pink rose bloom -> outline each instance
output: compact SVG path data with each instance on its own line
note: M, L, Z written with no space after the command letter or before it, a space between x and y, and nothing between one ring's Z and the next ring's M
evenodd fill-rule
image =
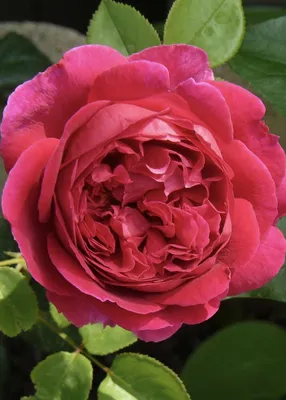
M215 81L205 52L193 46L179 45L153 47L126 58L110 47L91 45L76 48L66 53L60 62L19 87L10 97L3 117L1 152L9 175L3 194L2 206L32 276L46 288L49 300L76 326L98 322L118 325L134 332L143 340L160 341L175 333L182 324L197 324L211 317L225 297L261 287L278 273L284 261L286 239L274 225L286 210L285 183L285 155L276 136L270 134L262 119L266 110L261 100L243 88L224 81Z

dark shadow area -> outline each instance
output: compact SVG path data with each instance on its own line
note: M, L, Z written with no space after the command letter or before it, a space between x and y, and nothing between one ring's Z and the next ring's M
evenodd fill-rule
M26 21L24 20L43 22L48 22L73 28L83 33L85 33L88 22L100 3L100 0L83 0L80 2L73 2L66 0L27 0L24 2L21 0L13 0L7 1L1 0L1 6L0 21ZM147 18L153 23L165 20L169 8L173 0L160 0L156 1L148 0L125 0L122 2L131 5L137 9ZM243 5L251 5L286 6L286 0L244 0Z

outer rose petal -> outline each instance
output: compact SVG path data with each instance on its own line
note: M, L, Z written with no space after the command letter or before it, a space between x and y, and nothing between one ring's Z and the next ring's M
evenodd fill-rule
M262 160L269 170L277 186L279 186L285 174L286 162L285 153L279 143L279 137L268 133L269 129L261 121L265 113L265 108L261 100L246 89L228 82L218 81L213 81L209 83L219 89L221 93L225 98L231 113L234 129L234 137L244 142L249 149Z
M218 260L222 262L232 269L237 268L246 264L253 258L256 253L260 243L260 232L255 213L251 204L247 201L243 199L235 199L234 211L234 215L232 219L232 234L228 243L218 255Z
M105 46L87 45L75 48L66 53L60 62L52 66L29 81L18 87L10 97L6 106L1 127L2 136L1 149L2 156L5 162L6 169L10 170L22 152L34 142L47 137L60 137L66 122L78 109L86 103L88 92L96 76L105 70L119 64L127 63L127 59L114 49Z
M199 117L203 125L207 125L213 134L216 140L220 139L230 143L233 138L233 129L231 117L227 103L219 90L205 82L196 83L194 79L191 78L180 84L177 89L176 92L183 97L187 101L191 111Z
M57 308L61 312L76 326L81 326L90 323L102 322L112 325L116 324L135 333L140 337L140 332L143 332L144 340L152 340L156 341L163 340L169 336L169 332L176 329L177 330L182 323L197 324L202 322L212 317L217 311L219 307L221 299L227 295L226 292L206 304L187 307L171 306L159 312L143 315L130 312L118 307L118 305L109 301L103 302L75 290L71 296L62 296L52 292L47 293L49 299ZM156 335L155 331L160 331L161 335Z
M3 212L5 217L11 224L13 234L19 245L21 252L27 263L30 272L35 279L46 288L61 294L68 294L70 285L62 277L54 267L50 260L46 245L47 226L39 223L37 216L37 204L40 187L41 176L48 160L58 143L58 140L50 138L39 141L34 144L21 155L14 167L10 172L3 193L2 202Z
M140 339L146 342L159 342L167 339L170 337L179 330L182 325L183 324L178 324L165 328L156 330L136 331L134 332L139 338Z
M62 296L52 292L48 292L49 299L57 308L61 312L74 324L77 326L81 326L87 323L84 317L88 317L90 323L103 322L104 318L111 325L117 324L128 330L134 331L149 330L155 330L168 328L174 325L170 320L171 319L169 315L163 312L151 313L144 315L131 312L121 308L116 303L112 303L108 301L102 302L90 296L84 294L78 291L74 291L71 296ZM77 300L71 303L74 306L72 310L69 303L72 297ZM81 315L83 307L86 311ZM180 321L175 324L181 323L183 321Z
M205 304L228 290L230 281L230 272L227 266L223 264L215 265L206 273L166 293L155 295L151 295L147 296L155 302L166 305L176 305L184 307L189 306L193 306Z
M221 300L225 298L228 293L228 289L215 298L204 304L200 304L192 306L185 307L175 306L170 306L166 309L166 313L168 313L171 320L173 324L181 322L192 325L201 323L207 320L213 316L218 310L220 305Z
M238 268L234 271L231 282L229 295L234 295L262 287L266 283L276 276L283 264L285 259L286 243L284 236L276 227L271 227L269 232L260 245L256 254L252 260L246 265Z
M99 323L99 322L104 324L113 325L113 323L107 316L103 315L96 309L92 303L92 299L88 296L83 295L79 292L69 296L60 296L53 292L47 291L48 300L54 304L59 312L63 312L67 319L77 326L80 327L87 324Z
M99 100L109 100L113 101L128 100L134 100L154 95L167 90L170 88L169 74L166 67L158 63L143 60L117 66L105 71L96 78L88 97L88 102L93 102Z
M168 68L170 76L171 87L175 87L182 82L190 78L192 78L198 82L205 80L213 79L213 73L209 66L207 54L201 49L194 46L180 44L178 45L163 45L156 47L152 47L132 55L127 58L131 61L146 60L160 63Z
M110 325L114 325L114 322L108 318L108 316L100 313L93 301L90 297L83 295L76 296L76 295L67 297L65 296L59 296L52 292L47 292L47 296L50 302L52 302L66 317L69 320L75 325L79 327L91 323L101 323ZM141 340L148 341L158 342L166 339L176 332L183 324L176 324L164 328L153 330L135 330L134 332Z
M249 201L252 205L256 214L257 219L262 237L267 232L277 216L277 201L275 185L268 169L259 158L246 147L243 143L238 140L233 140L232 144L221 146L223 157L233 170L234 174L232 181L235 197L243 198Z

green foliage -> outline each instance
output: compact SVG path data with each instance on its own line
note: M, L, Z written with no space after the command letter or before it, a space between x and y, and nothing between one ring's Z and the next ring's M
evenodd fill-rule
M69 326L70 324L70 323L65 317L63 314L58 312L55 306L54 306L51 302L49 306L50 308L50 313L54 321L60 329L61 328L65 328Z
M25 396L20 398L22 399L20 400L37 400L36 397L32 396L27 396L29 397Z
M0 40L0 91L2 95L6 95L17 86L27 80L35 76L38 72L43 71L51 64L50 60L39 50L34 45L29 39L15 33L9 33Z
M286 104L285 100L286 86L286 42L285 38L286 34L286 16L267 21L263 23L251 26L247 30L244 42L239 52L229 63L230 67L239 75L248 82L256 92L270 102L275 109L286 116Z
M286 333L275 325L259 322L243 322L224 329L200 345L188 360L182 373L182 379L194 400L216 400L247 400L273 398L278 398L286 393L286 362Z
M0 267L0 330L6 335L12 337L20 333L21 331L30 329L37 319L37 303L36 298L25 277L20 272L8 267Z
M277 226L283 233L286 238L286 217L282 217L284 218L281 218L277 225Z
M125 353L116 357L111 368L111 372L100 385L98 391L98 400L143 400L147 399L158 400L191 400L183 384L176 374L158 361L150 357L144 355L131 353Z
M245 16L247 25L248 24L255 24L264 22L270 19L278 18L284 15L286 15L286 8L271 6L250 6L244 8Z
M32 381L35 385L36 391L35 398L38 400L87 400L91 388L93 371L90 361L85 357L77 352L73 353L63 352L59 352L48 357L34 368L31 374Z
M98 323L96 324L89 324L79 329L79 331L83 339L83 343L85 347L89 353L97 355L106 355L115 352L132 344L137 341L137 337L133 333L122 328L118 326L112 327L108 326L104 327L102 324Z
M36 324L27 332L22 333L22 337L24 341L33 347L36 352L42 353L42 356L47 354L56 352L61 351L69 351L73 349L64 339L66 335L76 340L76 341L80 340L80 336L75 334L79 333L78 332L77 328L73 326L69 326L66 328L60 330L60 336L56 331L57 327L49 313L42 312L41 310L41 314L46 321L48 322L49 326L38 320Z
M152 25L135 9L129 5L123 4L110 0L102 0L98 9L95 13L90 23L87 34L87 42L91 44L101 44L110 46L119 51L126 56L148 47L159 45L160 41L158 34Z
M165 25L164 39L164 43L168 44L177 43L184 43L197 46L205 50L208 54L211 66L215 67L222 64L234 56L240 46L243 39L244 31L244 18L241 0L176 0L171 9Z

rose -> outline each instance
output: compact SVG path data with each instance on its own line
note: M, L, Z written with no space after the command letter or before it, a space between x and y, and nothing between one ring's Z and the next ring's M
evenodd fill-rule
M224 297L260 287L276 275L284 261L285 241L281 233L274 225L285 210L285 156L276 136L270 134L261 119L265 111L262 102L247 90L227 82L215 81L205 53L198 48L182 45L153 47L126 58L111 48L93 45L79 47L68 52L60 62L19 87L10 97L3 117L1 152L9 174L3 195L3 208L32 276L46 288L50 301L76 325L98 322L119 325L134 332L144 340L159 341L173 334L183 323L196 324L208 319L218 310L220 302Z

